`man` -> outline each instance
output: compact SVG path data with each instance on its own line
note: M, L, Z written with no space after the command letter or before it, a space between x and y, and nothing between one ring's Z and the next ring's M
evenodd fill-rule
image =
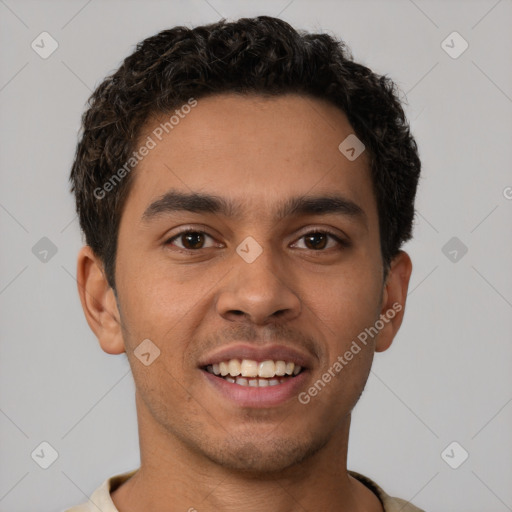
M299 33L280 19L261 17L188 29L180 26L146 39L92 95L70 178L87 244L79 253L77 274L81 302L89 324L105 353L127 353L135 381L141 456L141 468L107 480L85 504L70 511L270 511L320 510L336 512L419 511L412 504L389 496L369 478L346 469L351 412L366 385L374 353L388 349L401 324L412 266L410 258L399 246L410 237L420 165L416 147L392 82L353 62L343 44L324 34Z

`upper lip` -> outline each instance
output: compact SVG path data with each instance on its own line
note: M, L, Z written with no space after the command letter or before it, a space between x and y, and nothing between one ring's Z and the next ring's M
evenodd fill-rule
M259 362L268 360L279 361L292 362L304 368L311 368L311 357L292 347L282 345L272 344L261 346L256 346L248 344L232 344L216 350L204 356L199 363L199 367L204 367L233 359L246 360L254 360Z

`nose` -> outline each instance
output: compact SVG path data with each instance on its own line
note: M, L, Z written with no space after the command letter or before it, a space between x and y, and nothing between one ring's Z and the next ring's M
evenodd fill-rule
M249 263L243 260L236 252L233 256L233 270L227 275L222 288L218 294L216 306L218 314L228 321L249 321L258 325L262 325L277 321L289 321L300 315L301 309L301 302L298 295L293 289L293 280L292 273L286 272L273 256L271 249L265 248L257 259Z

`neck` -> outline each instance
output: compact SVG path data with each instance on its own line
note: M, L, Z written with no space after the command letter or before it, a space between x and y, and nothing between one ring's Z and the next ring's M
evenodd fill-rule
M259 473L223 467L163 429L143 413L138 402L139 430L141 457L141 467L134 476L112 493L112 498L119 512L130 512L138 510L150 510L154 512L195 511L221 510L225 512L260 512L264 510L271 512L287 512L319 509L328 512L382 512L382 507L377 497L367 488L348 474L346 464L350 419L350 415L346 417L336 434L322 447L302 461L284 469L270 473Z

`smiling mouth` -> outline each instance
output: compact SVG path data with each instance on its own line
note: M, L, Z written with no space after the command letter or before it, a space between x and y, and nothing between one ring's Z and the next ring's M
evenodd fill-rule
M241 386L258 387L276 386L284 383L295 377L304 371L304 368L294 363L280 360L277 361L269 360L259 362L254 360L242 359L244 360L232 359L204 367L204 370L230 383Z

